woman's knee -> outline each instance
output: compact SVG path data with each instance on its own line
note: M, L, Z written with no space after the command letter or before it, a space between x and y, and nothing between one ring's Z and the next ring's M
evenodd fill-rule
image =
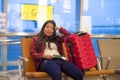
M75 80L83 80L84 74L83 72L78 72L80 73L76 73Z
M54 80L61 80L62 78L61 72L53 72L55 73L51 75L53 79Z

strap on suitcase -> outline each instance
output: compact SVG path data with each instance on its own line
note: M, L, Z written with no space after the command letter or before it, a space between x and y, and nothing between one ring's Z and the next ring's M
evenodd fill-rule
M76 65L76 63L74 55L73 50L72 51L73 44L70 40L69 35L67 38L67 41L70 52L72 58L72 62ZM79 36L83 36L87 33L85 32L77 32L73 34L78 34Z
M69 35L67 38L67 41L70 52L72 58L72 62L76 65L74 54L72 48L73 45L69 38Z

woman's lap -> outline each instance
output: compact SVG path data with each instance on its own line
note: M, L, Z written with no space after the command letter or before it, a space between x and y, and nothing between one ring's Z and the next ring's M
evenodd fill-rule
M55 59L51 60L48 59L44 60L43 60L41 64L40 69L41 71L45 71L46 72L52 76L57 75L61 76L61 71L68 75L69 76L75 79L76 77L80 76L81 78L81 80L82 80L83 74L81 70L72 63L64 60L59 59Z

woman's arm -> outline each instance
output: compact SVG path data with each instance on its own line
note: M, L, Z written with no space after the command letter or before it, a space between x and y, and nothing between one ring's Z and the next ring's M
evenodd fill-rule
M61 27L58 27L57 25L56 30L60 30L58 31L63 35L59 37L60 39L58 40L61 40L61 45L58 45L58 50L60 54L64 56L63 45L62 44L64 41L65 37L70 36L72 34L70 32L65 29Z
M71 33L69 31L62 27L56 26L56 30L59 30L60 33L64 35L62 36L66 36L64 37L71 35Z
M36 47L36 43L38 39L39 38L35 36L35 38L34 36L32 41L31 48L31 55L34 60L38 60L42 59L43 55L44 49L42 49L38 52L37 53Z

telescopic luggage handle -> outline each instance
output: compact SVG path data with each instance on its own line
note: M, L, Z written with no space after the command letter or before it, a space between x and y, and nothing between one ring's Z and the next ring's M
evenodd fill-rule
M77 32L73 34L78 34L79 36L83 36L87 33L82 31L81 32Z

